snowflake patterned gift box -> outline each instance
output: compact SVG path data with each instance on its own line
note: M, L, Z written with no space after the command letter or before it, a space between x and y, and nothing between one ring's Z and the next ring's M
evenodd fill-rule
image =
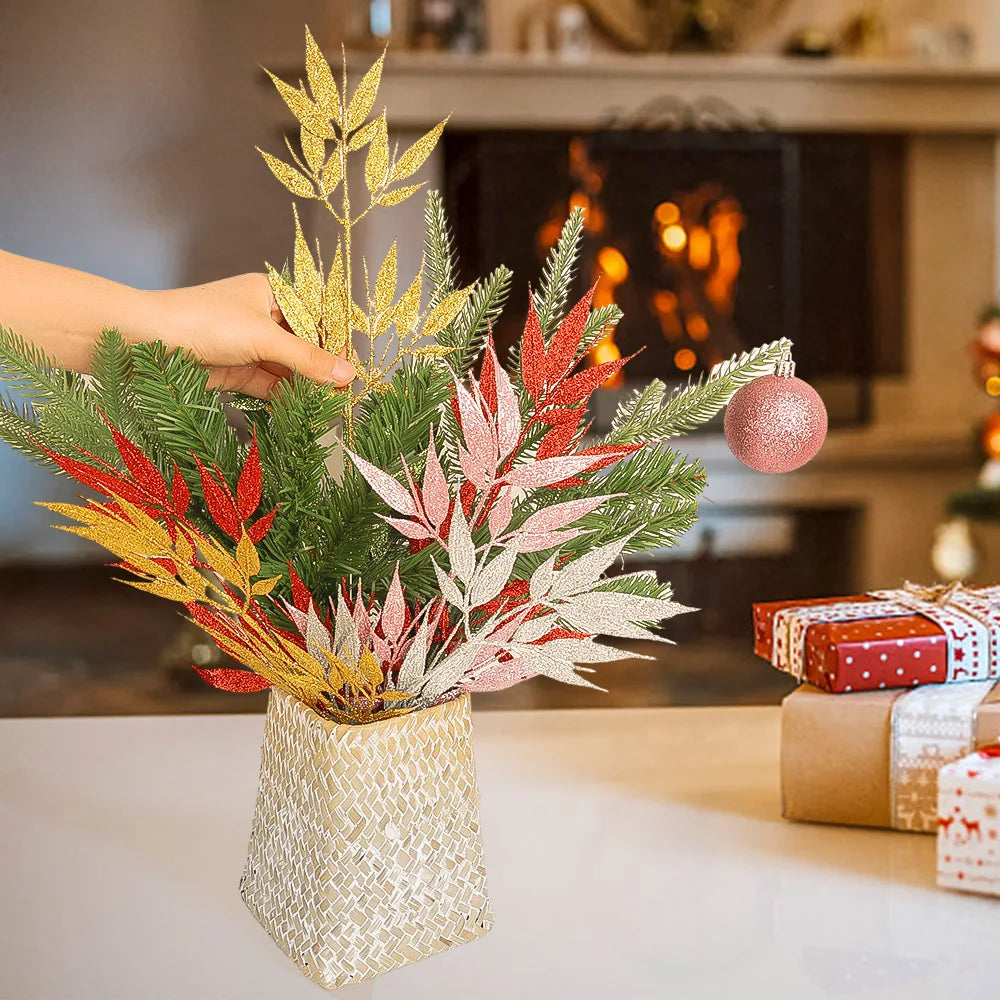
M937 882L943 888L1000 896L1000 744L994 744L942 768L939 775Z
M937 779L940 768L975 749L1000 740L1000 683L985 681L966 684L925 686L910 690L887 690L835 695L805 683L785 699L782 708L781 743L781 779L784 817L791 820L867 826L931 833L937 829Z
M996 679L1000 678L1000 588L920 587L909 585L902 589L878 591L856 596L761 603L754 605L755 652L781 670L826 691L837 693Z

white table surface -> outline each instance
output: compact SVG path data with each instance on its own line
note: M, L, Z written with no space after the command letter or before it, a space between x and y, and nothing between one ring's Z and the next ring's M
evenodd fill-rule
M777 709L735 708L475 713L476 749L483 804L484 839L497 924L485 938L340 993L343 997L418 1000L611 997L615 1000L837 998L980 1000L1000 995L1000 901L935 890L933 837L784 823L779 817ZM110 998L187 1000L321 997L322 990L305 980L246 912L237 891L255 796L262 716L0 720L0 998Z

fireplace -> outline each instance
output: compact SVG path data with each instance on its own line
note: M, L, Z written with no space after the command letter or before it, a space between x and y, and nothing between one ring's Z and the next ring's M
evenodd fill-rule
M577 279L580 294L600 276L594 304L619 303L627 320L593 349L594 364L639 352L626 371L639 382L654 376L674 384L705 371L730 354L784 335L794 340L799 372L823 394L833 425L864 424L870 419L869 389L873 376L900 373L903 363L903 146L899 136L778 133L740 128L708 131L691 128L656 130L627 127L581 132L499 131L445 133L445 191L461 258L469 280L503 261L518 275L537 275L571 207L587 210L583 265ZM599 428L628 382L619 380L598 396L594 416ZM516 309L495 330L501 345L515 340Z

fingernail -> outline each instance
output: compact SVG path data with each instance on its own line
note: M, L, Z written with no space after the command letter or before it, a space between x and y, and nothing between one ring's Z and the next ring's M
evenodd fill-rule
M353 381L356 376L356 371L353 365L345 359L337 358L334 363L332 374L333 381L340 383L347 383Z

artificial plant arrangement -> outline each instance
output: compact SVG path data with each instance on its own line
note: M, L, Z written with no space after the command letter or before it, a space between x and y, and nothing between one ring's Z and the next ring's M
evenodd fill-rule
M262 152L270 171L297 199L333 216L341 234L325 255L307 237L296 209L291 267L267 267L273 293L292 332L332 351L356 349L357 382L342 392L294 376L266 402L212 392L197 360L155 344L130 345L114 330L104 331L88 377L61 370L11 330L0 333L1 378L27 402L8 401L0 413L0 436L23 453L77 480L102 498L46 506L72 523L61 527L105 546L131 585L179 604L242 669L201 670L207 682L234 692L272 688L257 814L242 892L261 921L306 973L328 987L355 981L480 934L489 926L469 737L468 692L498 690L536 675L587 686L595 665L633 656L599 638L650 639L661 620L685 610L651 571L605 575L622 557L670 545L695 522L704 469L666 444L719 412L739 388L774 369L791 345L783 340L744 353L675 393L656 380L621 405L608 434L590 433L587 400L627 359L587 367L588 351L622 315L615 305L591 310L591 293L570 304L584 218L571 214L536 288L527 295L523 337L505 365L497 356L489 327L507 301L512 274L504 267L462 288L440 197L427 195L425 260L415 277L399 280L396 242L377 266L355 252L356 225L370 213L397 205L420 190L413 178L436 145L443 122L402 152L390 142L385 111L375 107L383 61L380 57L350 94L346 66L339 82L307 31L307 86L273 80L300 128L287 160ZM363 157L363 188L348 166ZM415 865L432 876L414 889ZM386 877L373 889L372 865Z

